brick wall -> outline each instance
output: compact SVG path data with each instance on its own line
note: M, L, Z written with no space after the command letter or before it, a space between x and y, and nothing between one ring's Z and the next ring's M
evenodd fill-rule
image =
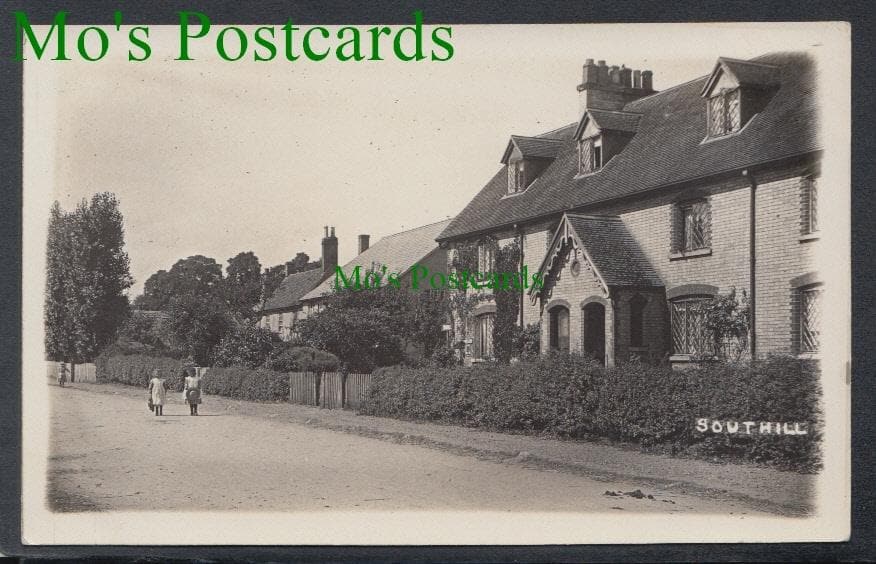
M592 214L619 215L663 281L666 289L689 284L705 284L717 287L719 293L725 294L732 288L750 295L749 209L750 185L748 178L740 176L726 180L652 195L633 202L583 210ZM755 175L758 185L756 227L757 280L756 313L758 354L795 352L794 333L794 292L790 280L813 271L815 250L819 244L816 238L802 236L802 184L810 169L798 166ZM703 198L708 201L711 215L710 253L672 254L672 210L679 202ZM597 290L583 272L578 280L571 277L566 260L552 297L566 299L570 304L570 341L572 348L579 347L582 336L580 302ZM654 358L669 350L668 310L665 295L648 294L646 334L648 353ZM559 217L524 226L524 263L536 273L559 221ZM629 300L633 294L625 290L613 294L617 359L623 359L629 356ZM540 322L542 317L541 303L532 304L526 295L523 308L524 324ZM542 345L547 347L547 325L542 325ZM494 234L501 239L512 235L505 231Z

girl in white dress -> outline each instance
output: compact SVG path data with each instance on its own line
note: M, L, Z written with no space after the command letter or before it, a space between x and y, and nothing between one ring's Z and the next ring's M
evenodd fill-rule
M152 373L152 378L149 382L148 387L152 401L154 414L157 416L163 415L163 406L166 395L166 388L164 379L160 379L158 369L154 369Z

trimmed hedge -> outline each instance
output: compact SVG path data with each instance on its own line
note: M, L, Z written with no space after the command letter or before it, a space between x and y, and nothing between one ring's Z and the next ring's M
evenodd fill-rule
M275 356L270 357L265 364L266 368L282 372L334 372L341 366L338 357L331 353L306 346L284 348Z
M115 382L145 388L152 377L152 370L159 369L160 377L165 379L165 384L168 391L183 391L183 379L182 370L184 363L180 360L164 357L159 357L137 354L132 355L99 355L95 361L97 382Z
M262 368L255 369L239 366L220 368L215 367L208 370L203 380L204 384L204 391L208 394L219 395L236 399L255 401L284 401L289 399L289 378L288 374Z
M772 357L749 364L708 363L683 371L637 363L607 369L592 360L576 355L548 355L532 361L507 365L485 364L462 368L386 368L376 370L361 413L399 418L442 421L496 430L535 433L572 438L606 438L614 441L639 443L644 449L709 458L744 460L802 471L814 471L820 467L820 442L822 427L819 374L816 362L787 357ZM699 418L723 421L742 421L806 423L807 435L760 435L756 425L752 434L699 432L696 427Z
M240 366L224 368L210 368L202 379L203 391L209 394L253 401L283 401L289 398L289 375L266 369L251 369ZM168 391L182 392L184 382L182 372L184 361L163 357L155 357L143 355L130 355L106 356L102 355L95 361L97 382L115 382L145 388L151 378L152 370L157 368L165 381Z

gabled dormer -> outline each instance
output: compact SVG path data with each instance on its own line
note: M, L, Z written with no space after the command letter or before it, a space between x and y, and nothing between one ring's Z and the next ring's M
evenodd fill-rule
M529 186L547 167L556 157L562 142L558 139L512 135L500 161L507 166L508 175L507 194L515 194L525 191Z
M748 61L744 61L722 57L718 60L701 93L706 100L707 138L717 138L741 131L756 115L764 109L780 84L780 70L777 66Z
M575 134L578 150L578 175L590 174L598 171L614 157L620 153L636 133L641 115L636 113L608 110L588 109L582 117Z

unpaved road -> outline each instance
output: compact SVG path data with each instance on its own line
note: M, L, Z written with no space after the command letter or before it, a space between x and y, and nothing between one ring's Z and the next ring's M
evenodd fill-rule
M516 463L487 461L410 444L396 444L346 433L319 429L276 418L236 414L219 409L219 399L206 397L199 417L190 417L178 394L170 394L164 417L156 417L147 410L145 390L137 400L130 394L100 393L74 385L63 389L52 385L51 454L49 469L49 506L58 511L121 510L263 510L296 511L377 510L473 510L612 512L624 511L759 514L740 503L656 490L632 483L598 481L574 474L528 468ZM639 489L654 499L604 495L606 491L630 492Z

